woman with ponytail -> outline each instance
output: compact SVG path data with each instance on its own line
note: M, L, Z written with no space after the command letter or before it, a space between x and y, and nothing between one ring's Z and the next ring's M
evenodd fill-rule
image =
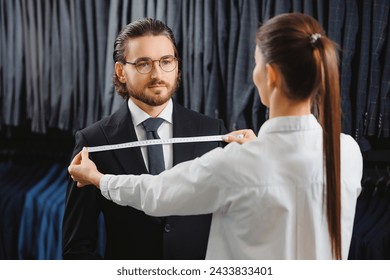
M257 33L255 55L256 65L253 71L253 79L263 104L269 108L269 119L262 125L257 138L251 130L240 130L226 136L226 141L231 143L224 148L218 148L195 160L183 163L156 176L148 175L102 175L89 159L87 148L76 156L69 167L70 174L80 187L90 184L97 185L105 197L121 205L129 205L154 216L183 215L213 213L206 258L213 259L347 259L351 238L357 198L361 190L362 158L358 145L350 136L341 133L340 100L337 49L333 42L327 37L318 22L310 16L292 13L276 16L260 27ZM243 138L234 137L241 133Z

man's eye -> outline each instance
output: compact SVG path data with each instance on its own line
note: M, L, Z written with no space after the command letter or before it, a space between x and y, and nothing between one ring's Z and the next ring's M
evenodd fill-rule
M146 61L140 61L142 62L137 62L137 67L144 67L148 66L149 63Z
M165 59L161 61L161 64L164 65L170 65L172 63L172 59Z

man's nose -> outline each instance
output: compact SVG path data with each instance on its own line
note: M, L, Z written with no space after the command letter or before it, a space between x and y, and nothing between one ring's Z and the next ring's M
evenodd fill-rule
M155 60L151 61L153 62L152 66L151 75L153 77L159 77L161 74L162 70L159 63L159 60Z

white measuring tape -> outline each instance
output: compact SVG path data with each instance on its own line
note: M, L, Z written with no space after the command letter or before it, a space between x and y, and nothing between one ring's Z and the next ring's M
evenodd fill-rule
M100 146L88 147L88 152L92 153L95 152L122 149L129 148L146 146L153 145L164 145L169 144L180 143L201 142L224 141L226 135L215 135L213 136L187 137L180 138L160 139L153 139L138 141L109 145L104 145ZM243 138L243 135L240 134L235 136L235 137L239 138Z

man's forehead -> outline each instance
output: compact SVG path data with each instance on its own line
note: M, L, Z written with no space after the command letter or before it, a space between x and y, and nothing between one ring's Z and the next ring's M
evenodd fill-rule
M158 58L165 55L174 55L174 48L172 43L169 38L163 35L154 36L152 35L143 36L129 39L127 43L126 53L129 55L134 56L157 57Z

